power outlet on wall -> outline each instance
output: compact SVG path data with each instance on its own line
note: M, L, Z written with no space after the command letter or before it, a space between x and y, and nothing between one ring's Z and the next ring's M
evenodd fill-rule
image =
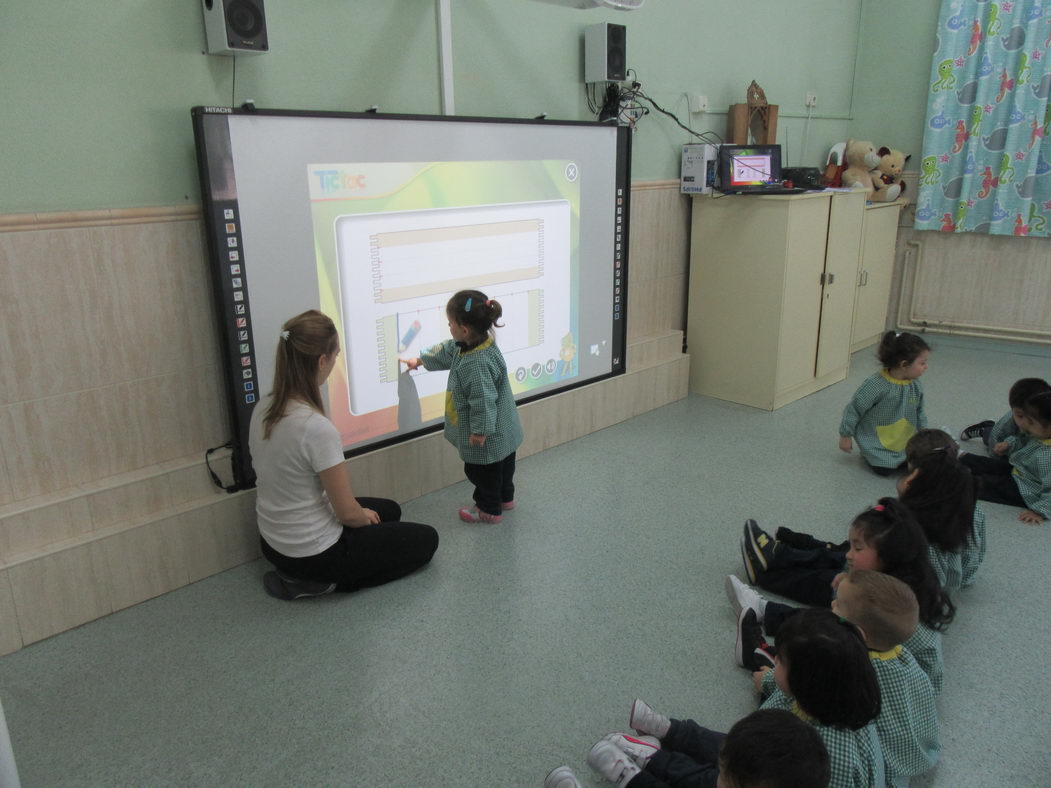
M805 106L811 108L816 107L818 98L816 92L807 92L805 100Z

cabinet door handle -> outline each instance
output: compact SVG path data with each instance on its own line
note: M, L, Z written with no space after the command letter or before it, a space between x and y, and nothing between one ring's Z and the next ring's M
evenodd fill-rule
M835 276L832 272L827 275L827 282L828 284L832 284L834 282Z
M867 285L868 280L869 276L867 270L863 270L863 279L862 286Z

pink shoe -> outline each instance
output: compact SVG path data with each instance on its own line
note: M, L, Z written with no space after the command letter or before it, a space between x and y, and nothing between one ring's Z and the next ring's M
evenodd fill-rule
M475 523L482 522L495 524L502 522L502 515L493 515L477 509L476 507L464 507L459 510L459 516L462 521L470 523Z
M511 500L513 501L502 502L501 507L503 511L507 511L511 510L515 508L515 501Z

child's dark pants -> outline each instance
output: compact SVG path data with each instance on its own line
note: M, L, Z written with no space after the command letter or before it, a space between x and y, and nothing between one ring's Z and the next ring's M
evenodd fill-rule
M645 769L633 778L628 784L631 788L659 788L666 786L697 788L716 788L719 772L718 764L720 749L726 734L709 730L688 719L684 720L672 720L669 732L661 740L662 747L649 761Z
M515 490L513 480L516 462L516 453L514 451L502 460L491 464L478 464L464 463L465 476L475 485L474 500L478 509L492 515L500 515L502 511L501 504L513 501Z
M1013 476L1013 467L1004 460L967 453L960 456L960 462L971 470L979 483L978 497L986 501L1020 507L1027 508L1027 504L1022 497Z

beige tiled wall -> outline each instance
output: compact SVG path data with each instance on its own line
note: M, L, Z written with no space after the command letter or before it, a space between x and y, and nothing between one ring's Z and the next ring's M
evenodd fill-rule
M190 214L191 220L54 228L0 232L0 288L3 319L0 328L0 445L4 459L0 474L0 504L29 498L196 452L225 441L225 419L219 386L218 351L208 274L202 250L200 223Z
M629 338L652 335L668 329L685 330L686 281L689 255L690 197L680 194L678 181L664 181L632 185L629 255L629 294L628 298Z
M6 654L19 649L23 646L20 627L18 621L8 571L0 569L0 655Z
M229 496L215 491L202 462L204 450L228 439L212 298L196 212L182 208L0 218L0 654L258 557L253 491ZM632 186L628 320L628 374L523 406L524 457L685 396L689 361L681 352L689 225L688 204L673 181ZM406 500L459 481L463 472L454 451L438 433L354 459L348 463L357 493ZM219 455L219 473L229 482L229 460Z

